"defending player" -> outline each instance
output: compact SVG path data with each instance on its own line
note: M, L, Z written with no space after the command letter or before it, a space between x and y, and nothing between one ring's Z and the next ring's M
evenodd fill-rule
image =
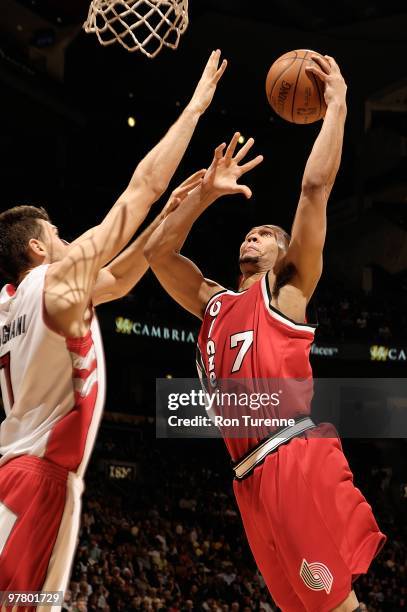
M231 379L312 379L309 354L315 328L305 321L306 307L320 278L326 229L326 206L340 163L346 113L346 84L335 61L327 55L308 69L325 84L326 116L307 162L303 177L301 194L290 237L277 226L261 225L250 230L241 245L239 259L242 281L238 292L231 291L204 277L193 263L178 253L195 220L221 195L237 193L251 197L250 188L236 183L240 176L261 162L261 157L239 166L253 143L252 138L235 154L239 134L235 134L224 155L225 144L216 149L214 159L202 182L153 234L146 245L145 254L160 283L175 300L202 320L198 343L198 366L210 380ZM352 481L352 476L334 429L327 426L316 427L309 417L309 403L299 396L290 409L297 423L283 432L288 444L281 444L281 430L265 439L229 438L226 443L234 461L234 489L248 539L258 566L276 603L284 612L353 611L359 606L351 585L360 573L364 573L384 542L369 505ZM274 408L269 406L269 417L279 416Z
M219 67L220 50L211 55L191 100L177 121L158 144L138 165L127 188L101 223L68 246L62 241L44 209L23 205L0 214L0 268L11 283L5 286L0 295L0 365L1 385L6 417L1 426L0 458L0 591L64 591L68 582L78 534L83 477L95 439L104 403L105 378L102 343L93 306L123 296L139 279L148 267L142 252L147 238L167 213L168 209L131 246L115 259L145 218L151 206L164 192L186 149L201 115L209 105L226 66L225 60ZM180 198L199 181L202 173L196 173L178 193Z

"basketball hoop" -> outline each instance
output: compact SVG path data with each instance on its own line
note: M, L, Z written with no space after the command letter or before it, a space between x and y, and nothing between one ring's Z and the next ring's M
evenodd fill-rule
M140 51L150 58L154 58L164 46L174 49L178 46L180 37L185 31L188 25L188 0L92 0L87 19L83 26L87 33L96 33L98 40L104 47L117 42L130 52Z

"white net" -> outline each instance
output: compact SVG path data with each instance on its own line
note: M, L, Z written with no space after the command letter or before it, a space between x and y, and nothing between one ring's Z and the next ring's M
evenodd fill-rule
M87 19L83 26L87 33L96 33L99 42L105 46L118 42L129 51L141 51L150 58L156 57L164 45L176 50L181 34L185 32L188 25L188 0L92 0Z

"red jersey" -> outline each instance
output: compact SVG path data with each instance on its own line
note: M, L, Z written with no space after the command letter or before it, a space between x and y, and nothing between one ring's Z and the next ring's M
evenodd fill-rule
M249 543L259 569L277 605L286 612L327 611L335 608L346 599L357 576L366 572L371 561L384 544L385 537L379 530L370 506L352 482L352 474L344 456L335 429L330 424L321 424L272 451L245 479L233 481L233 487ZM309 353L314 334L314 326L294 322L272 307L267 276L244 292L222 291L212 297L207 306L198 340L198 369L212 398L224 389L242 388L250 392L280 389L289 397L276 406L272 401L264 407L261 414L279 418L309 415L312 396L312 372L309 360ZM234 437L220 425L227 447L234 461L238 460L253 446L261 441L263 432L248 431L246 437ZM216 406L214 418L225 414L225 403ZM226 414L230 416L241 406L236 404Z
M272 401L256 413L273 418L296 418L300 416L309 415L312 396L312 371L309 359L310 348L314 338L315 326L307 323L297 323L281 313L271 305L271 295L266 275L246 291L238 292L227 290L220 291L211 298L207 305L198 339L197 356L197 364L199 375L206 379L210 389L215 390L222 379L228 382L234 379L245 379L245 386L249 383L251 391L265 391L267 383L275 391L284 387L285 400L276 405ZM259 433L256 437L240 438L225 437L225 441L233 460L239 459L265 436Z

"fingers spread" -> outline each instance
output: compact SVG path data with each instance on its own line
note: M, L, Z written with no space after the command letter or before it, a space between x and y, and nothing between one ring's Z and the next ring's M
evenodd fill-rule
M238 163L244 158L253 145L254 144L254 140L253 138L249 138L245 144L240 149L236 154L234 158L237 164Z
M230 163L233 157L238 141L240 137L240 133L236 132L233 136L227 148L225 156L226 163Z
M258 155L257 157L252 160L241 166L240 167L240 175L241 175L249 171L254 168L261 163L264 159L262 155Z
M252 193L251 189L247 186L245 185L241 185L237 184L236 186L235 193L241 193L248 199L250 199L252 197Z
M222 158L223 156L223 152L226 146L226 143L222 143L222 144L215 148L214 155L214 160L218 160Z

